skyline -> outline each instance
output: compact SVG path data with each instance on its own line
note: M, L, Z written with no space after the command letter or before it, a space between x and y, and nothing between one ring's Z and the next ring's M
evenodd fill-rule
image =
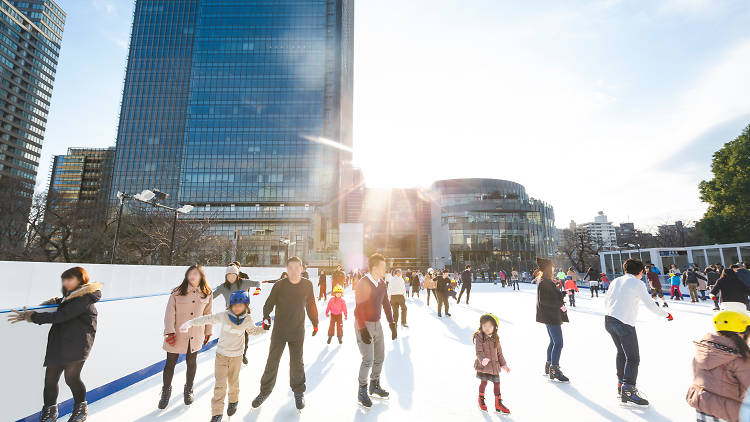
M362 168L370 187L423 186L439 178L488 177L514 181L526 186L529 194L554 206L557 227L566 227L570 220L588 222L602 209L614 223L632 221L643 227L679 220L688 221L700 218L705 207L698 199L697 182L710 176L710 154L735 137L750 120L750 84L741 77L750 73L750 39L741 32L750 22L750 8L740 2L674 1L627 3L617 1L587 2L574 10L550 4L545 8L480 1L469 8L454 0L400 2L357 2L355 9L355 49L354 159ZM72 147L111 146L114 142L134 2L93 0L89 2L59 1L68 16L36 189L45 188L51 156ZM634 165L614 165L623 145L631 146ZM619 193L632 184L640 188L644 199L620 200ZM380 172L382 165L397 165L400 171ZM383 32L384 19L392 24ZM91 50L102 53L92 58Z

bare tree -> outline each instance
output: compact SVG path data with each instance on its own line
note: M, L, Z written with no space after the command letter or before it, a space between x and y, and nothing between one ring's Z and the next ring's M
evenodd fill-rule
M561 239L559 251L576 271L583 272L587 270L589 266L598 268L600 262L598 254L603 249L589 234L586 230L579 229L579 230L564 229L560 231Z

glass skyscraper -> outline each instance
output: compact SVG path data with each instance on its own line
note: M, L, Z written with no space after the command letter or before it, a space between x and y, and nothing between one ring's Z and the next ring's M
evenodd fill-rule
M216 234L239 235L238 258L246 265L278 265L292 252L310 260L327 258L337 247L338 198L341 163L352 158L336 145L351 146L352 47L353 0L138 0L136 4L120 118L110 199L119 191L133 193L156 188L170 195L168 202L196 206L187 218L212 218Z
M50 103L66 15L52 0L36 0L22 1L0 0L0 189L8 189L16 199L30 203L34 188Z

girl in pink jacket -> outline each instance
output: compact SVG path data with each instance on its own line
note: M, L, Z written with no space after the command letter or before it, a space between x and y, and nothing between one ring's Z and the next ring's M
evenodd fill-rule
M332 291L333 295L328 304L326 310L326 316L330 316L330 323L328 333L328 340L327 342L329 345L334 334L334 327L336 328L336 332L339 344L342 344L343 328L342 313L345 319L348 319L347 307L345 301L342 297L343 295L343 289L340 285L336 285Z

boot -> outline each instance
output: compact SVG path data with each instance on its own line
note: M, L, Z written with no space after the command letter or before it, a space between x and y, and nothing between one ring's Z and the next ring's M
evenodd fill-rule
M367 384L362 384L359 386L358 393L358 402L363 406L369 409L372 405L371 399L369 398L367 390Z
M634 385L623 384L621 389L622 393L621 398L622 403L631 403L635 405L644 407L649 405L649 401L642 397Z
M194 401L194 394L192 386L186 385L185 384L184 391L184 404L187 405L191 405Z
M330 344L332 339L332 336L329 336L327 342L327 344Z
M495 402L495 406L496 412L503 414L510 414L510 410L505 406L503 404L501 399L501 395L497 395Z
M302 410L305 406L304 395L304 393L294 393L295 403L295 405L298 410Z
M86 401L79 403L74 405L73 411L70 418L69 418L68 422L85 422L87 418L88 410Z
M338 340L339 344L342 344L342 336L338 336Z
M549 376L550 366L551 364L548 360L545 364L544 372L544 376L548 377Z
M215 415L211 418L210 422L221 422L222 418L223 415Z
M238 406L238 402L233 402L228 404L227 411L226 411L228 416L232 416L236 413Z
M569 382L569 380L562 372L559 366L560 365L551 365L550 367L549 378L552 380L565 383Z
M668 304L665 302L667 301L663 302L662 308L663 307L668 307Z
M172 390L172 386L163 386L162 389L161 393L161 397L158 403L158 409L162 410L166 408L168 405L170 398Z
M58 417L58 410L57 405L53 405L49 406L45 406L40 413L40 422L56 422Z
M381 398L385 398L389 397L389 393L380 386L379 378L378 380L371 380L369 387L369 394L378 396Z
M487 407L485 403L485 395L484 393L480 393L478 399L478 403L481 411L487 411Z
M262 393L259 393L257 397L253 400L251 405L252 405L253 408L257 408L261 406L264 401L266 400L267 396Z
M617 397L619 398L621 397L622 389L622 382L618 382L617 391Z

